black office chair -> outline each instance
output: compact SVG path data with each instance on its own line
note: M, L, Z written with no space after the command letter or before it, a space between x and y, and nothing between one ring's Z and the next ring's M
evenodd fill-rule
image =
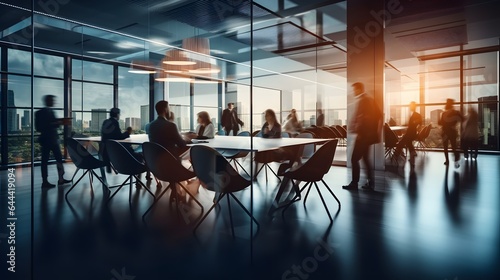
M168 187L163 190L150 207L143 215L143 220L153 207L161 198L166 192L170 188L178 202L180 198L177 194L176 186L179 185L200 207L203 214L203 207L199 201L189 192L181 182L186 181L196 176L195 173L184 167L181 162L166 149L162 146L156 143L150 142L144 142L142 147L146 165L153 174L159 181L161 187L161 181L169 183ZM177 205L179 208L179 203Z
M400 157L404 158L404 154L403 153L399 154L396 153L396 149L398 141L399 141L398 138L394 132L386 122L384 125L384 134L385 150L385 154L386 158L389 158L392 162L394 161L398 166L399 164L399 159Z
M226 196L228 205L232 234L234 238L234 229L231 210L230 197L240 206L257 226L257 232L259 229L259 224L251 214L235 196L233 193L243 190L251 185L251 181L239 174L225 158L215 150L206 146L193 146L190 151L191 159L195 173L203 185L209 190L216 192L214 203L208 211L201 219L195 227L193 231L195 234L197 229L220 201Z
M65 194L67 200L68 195L84 177L88 172L90 182L90 186L93 194L93 177L95 176L102 184L106 186L106 183L95 173L94 169L103 168L107 165L104 162L96 158L88 152L86 148L76 140L72 138L67 138L66 140L68 153L71 159L77 168L77 170L86 170L73 185Z
M125 147L115 140L108 140L106 143L107 154L109 157L110 162L116 171L120 174L128 175L127 179L123 182L113 194L109 197L108 202L117 194L126 183L130 181L129 192L129 202L131 202L132 184L133 177L136 179L136 184L138 184L145 188L147 192L155 198L155 195L151 191L140 179L138 175L147 171L147 169L145 165L137 160Z
M305 207L306 200L313 183L320 197L326 211L331 221L333 221L332 217L329 211L322 194L317 184L320 180L337 202L340 210L341 204L339 200L323 179L324 175L328 173L332 164L338 142L338 140L334 139L329 141L316 151L312 157L302 165L291 169L285 172L284 176L291 180L294 189L296 193L294 198L283 210L282 214L284 218L285 212L292 203L300 199L301 192L306 188L308 188L306 195L303 202ZM307 183L299 190L299 186L297 185L296 181L305 182Z

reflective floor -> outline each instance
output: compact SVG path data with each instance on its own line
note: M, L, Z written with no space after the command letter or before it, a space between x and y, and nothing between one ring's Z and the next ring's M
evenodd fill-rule
M375 192L342 190L340 186L350 181L350 168L333 166L325 179L343 204L339 212L337 203L327 192L323 193L334 219L331 224L315 189L311 191L305 208L300 200L287 210L283 219L280 210L270 217L268 213L278 182L270 177L267 184L263 173L253 188L253 204L255 216L260 224L260 231L251 239L250 220L235 203L231 203L235 233L234 240L231 233L228 206L226 201L207 218L194 237L192 230L200 213L199 207L192 202L181 203L178 211L165 196L143 222L142 215L154 200L144 189L132 188L132 202L128 200L128 188L122 190L106 205L101 184L95 182L93 196L87 179L73 190L66 201L64 195L70 186L40 190L39 167L35 167L35 184L33 200L33 244L31 244L31 198L30 193L31 175L29 167L16 169L16 274L7 272L4 260L0 279L29 279L32 273L35 279L325 279L495 279L500 276L500 156L481 154L476 164L462 161L460 169L443 166L443 155L437 152L418 155L416 166L413 170L407 165L399 168L389 167L383 172L377 172ZM1 171L1 220L5 223L7 211L7 171ZM201 188L197 195L206 210L210 207L214 194ZM2 261L8 252L7 230L3 225L0 234ZM251 191L247 189L236 196L249 208ZM114 175L107 178L110 183L117 184L126 178ZM69 177L75 170L71 162L64 165ZM49 166L52 182L56 181L55 166ZM154 182L151 187L154 192L159 192Z

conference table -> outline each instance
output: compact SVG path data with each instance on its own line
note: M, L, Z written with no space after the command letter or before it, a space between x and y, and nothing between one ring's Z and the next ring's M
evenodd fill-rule
M219 150L236 150L254 152L260 152L276 150L281 148L303 146L311 144L322 144L332 139L304 138L268 138L256 137L234 136L223 136L217 135L212 139L205 139L201 140L195 139L191 139L192 142L186 146L204 145ZM271 213L287 204L293 202L290 200L286 200L280 203L281 197L289 185L289 180L283 180L280 184L279 188L269 213ZM116 141L124 144L141 145L145 142L149 141L148 134L133 134L129 138ZM94 137L75 137L74 139L78 141L93 142L100 142L102 137L96 136ZM300 155L297 155L296 160L300 165Z

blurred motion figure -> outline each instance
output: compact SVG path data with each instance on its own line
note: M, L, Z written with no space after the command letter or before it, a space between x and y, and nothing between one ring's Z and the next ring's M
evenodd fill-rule
M450 143L454 154L455 166L456 168L460 167L459 161L460 159L460 153L458 152L456 142L458 134L457 124L463 120L461 113L454 109L454 99L447 99L445 107L445 111L442 113L440 120L438 124L442 126L442 135L444 151L445 159L444 165L449 165L448 146Z
M462 148L464 152L464 156L465 160L468 160L470 154L471 160L476 160L478 153L478 141L479 137L478 114L477 112L471 105L468 109L468 113L463 124L463 128L461 136L461 142Z

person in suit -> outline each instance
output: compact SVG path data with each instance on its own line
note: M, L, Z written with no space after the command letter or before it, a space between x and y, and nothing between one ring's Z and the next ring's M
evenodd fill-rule
M161 100L156 103L155 108L158 115L157 119L150 123L149 130L149 140L158 144L165 148L175 156L178 157L184 153L187 150L186 143L178 132L177 125L170 121L166 119L169 114L168 101Z
M221 124L224 128L227 136L231 130L233 131L233 135L236 136L239 130L239 125L243 126L244 124L238 117L236 109L234 107L234 103L228 103L228 108L224 109L221 120Z
M468 114L465 119L461 136L461 142L465 160L468 160L470 154L471 160L476 160L478 153L479 128L478 121L479 123L479 117L477 112L471 105L468 109Z
M198 125L196 129L196 138L201 139L210 139L214 138L215 133L215 129L210 119L210 115L206 111L202 111L197 114L198 118L197 119Z
M317 113L316 126L321 127L325 125L324 118L324 114L322 109L317 109Z
M410 156L410 163L414 164L416 154L415 149L413 145L413 141L417 138L418 130L419 127L422 123L422 116L416 112L416 103L412 101L409 106L410 112L410 116L406 132L402 138L397 144L395 154L396 159L401 153L404 146L408 149Z
M447 99L445 106L445 110L442 114L438 124L442 126L442 135L444 151L445 156L445 160L444 164L447 165L449 164L448 149L448 145L451 144L453 154L454 152L455 168L461 167L460 166L459 162L460 158L460 154L457 148L456 141L458 134L457 124L463 121L463 117L460 112L454 109L454 99Z
M357 134L351 158L352 170L352 181L347 185L343 186L344 189L357 189L360 176L360 166L359 161L362 159L365 165L368 181L362 188L370 190L374 190L374 176L370 161L369 160L369 149L371 145L380 142L379 133L382 116L381 112L378 108L373 98L369 96L365 93L364 84L356 81L352 86L355 98L357 101L357 107L354 115L354 119L352 123L349 127L350 132Z
M103 122L101 128L101 140L99 150L102 159L106 164L106 169L109 174L111 171L111 167L110 163L109 156L106 149L106 142L109 140L122 140L130 137L131 131L132 133L132 128L130 127L124 132L121 131L118 121L120 117L120 108L112 108L109 113L110 117ZM125 146L134 156L138 157L130 146Z
M62 163L62 156L59 143L59 136L57 130L60 125L68 125L70 120L68 119L57 119L52 108L55 103L55 95L45 95L43 99L45 107L35 113L35 120L36 130L41 133L38 140L41 146L41 162L42 188L51 188L56 186L48 181L48 161L50 156L50 152L52 152L56 161L59 179L58 181L58 185L62 185L71 182L71 181L64 178L64 169Z

